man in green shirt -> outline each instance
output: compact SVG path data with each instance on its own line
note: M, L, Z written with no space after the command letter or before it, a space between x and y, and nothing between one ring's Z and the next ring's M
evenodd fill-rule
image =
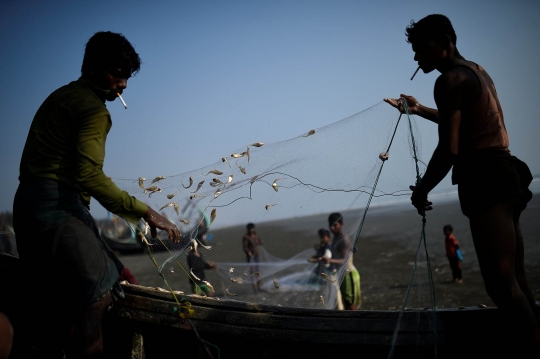
M90 198L97 200L104 208L136 225L141 218L149 224L153 238L157 235L157 229L166 231L169 239L178 242L182 235L176 226L147 205L116 186L103 172L106 137L112 125L111 117L104 101L114 101L126 89L128 79L140 69L140 58L128 40L121 34L109 32L97 32L87 41L80 78L56 90L48 96L38 110L31 125L20 163L19 185L13 204L14 226L18 251L29 281L39 272L40 281L32 281L32 289L40 295L40 302L44 307L23 329L33 351L27 354L37 357L61 357L65 354L80 358L103 356L102 318L115 297L124 295L118 282L123 265L101 238L97 226L89 211Z

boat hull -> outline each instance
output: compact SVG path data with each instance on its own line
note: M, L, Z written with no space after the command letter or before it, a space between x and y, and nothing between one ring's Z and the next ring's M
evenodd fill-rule
M499 353L503 349L511 349L515 346L501 331L505 324L497 308L486 308L439 309L435 312L431 310L415 309L404 311L342 311L323 309L296 308L264 305L168 292L163 289L124 284L125 298L115 303L105 318L104 334L108 358L144 358L148 359L176 357L199 358L281 358L295 355L308 358L326 358L341 353L357 353L367 358L388 358L390 353L396 358L448 358L462 355L465 347L468 354L485 356L488 352ZM17 293L22 293L21 268L17 256L0 255L0 285L10 294L0 296L0 309L12 318L18 318L18 313L25 308L22 303L28 302ZM193 311L189 317L179 316L187 302ZM25 343L18 340L13 349L16 354ZM432 325L435 314L438 324L436 337ZM394 331L399 320L401 324L398 336L394 338ZM14 321L15 333L24 324Z

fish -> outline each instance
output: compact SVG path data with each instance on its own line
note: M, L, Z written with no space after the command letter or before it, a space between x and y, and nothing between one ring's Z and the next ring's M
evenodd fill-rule
M144 184L145 178L141 177L139 177L138 182L139 186L144 190L145 190Z
M227 294L233 296L237 296L237 294L231 293L229 290L230 286L226 288L226 290Z
M229 273L232 273L234 270L234 268L232 267L229 268Z
M260 273L259 272L255 272L250 276L256 275L260 275Z
M244 272L243 275L243 276L247 276L248 274Z
M163 176L157 176L159 177L155 177L150 184L152 184L161 180L165 179L167 177Z
M181 219L180 222L185 223L183 224L189 225L190 223L190 221L186 219Z
M250 179L250 183L252 184L258 179L258 175L255 176Z
M151 186L147 188L145 188L145 194L147 191L151 193L149 193L149 197L151 197L152 194L157 192L161 192L162 190L162 189L155 186Z
M265 144L262 142L257 142L253 143L250 145L248 146L257 147L261 147Z
M325 303L324 298L321 294L320 299L322 303L324 307L325 305Z
M215 187L217 187L221 185L221 183L213 182L212 183L211 181L210 186Z
M484 304L479 304L479 307L482 308L486 308L488 307Z
M247 153L243 152L239 154L237 153L235 153L231 154L231 157L236 158L244 157L243 156Z
M231 174L228 176L227 183L228 183L232 182L233 178L233 174Z
M280 180L285 179L283 178L277 178L277 180L276 178L272 184L273 189L277 192L278 192L277 181Z
M248 146L246 150L244 153L246 154L248 160L248 164L250 160L250 149Z
M199 278L195 275L194 274L192 270L193 269L190 269L190 273L194 279L197 279L195 280L200 281L200 278Z
M144 235L146 235L148 233L149 227L148 223L142 219L140 220L143 222L144 228ZM140 234L143 235L143 232L138 228Z
M238 164L237 162L236 164L237 166L243 174L246 174L246 169L243 167L239 165Z
M303 137L306 137L310 136L314 134L315 134L315 130L313 129L311 130L307 133L308 134Z
M226 157L222 157L222 162L226 162L229 166L230 168L231 166L227 158Z
M215 183L222 184L224 183L218 178L213 178L213 180L211 180Z
M326 274L327 273L321 272L321 276L330 282L334 282L337 280L333 279L335 280L331 280L331 278Z
M195 240L197 241L199 245L208 250L211 250L212 246L208 246L203 244L197 239Z
M236 279L231 277L230 280L234 283L241 283L244 281L240 278Z
M190 193L194 193L198 191L202 186L205 181L204 180L200 182L199 182L195 191L194 191Z
M214 194L214 198L217 198L221 193L221 189L218 189Z
M210 173L218 175L220 175L224 173L218 170L210 170L206 175L210 174Z
M278 204L267 204L265 207L265 208L267 211L269 207L277 205Z
M273 275L273 283L275 288L278 289L279 289L279 286L277 281Z
M197 251L198 243L195 239L192 238L191 241L191 245L193 250L196 251Z
M167 196L168 199L172 199L178 192L178 190L174 192L175 193L169 194Z
M206 285L212 292L216 292L215 291L213 287L208 281L205 280L201 282Z
M201 197L205 197L205 195L201 194L193 194L189 196L190 200L193 200L194 198Z
M182 183L182 186L187 189L188 188L193 184L193 180L192 177L189 177L189 181L190 181L188 186L187 187L183 185L183 181Z
M211 225L216 217L216 208L212 209L210 217L210 223Z
M175 212L176 212L178 216L179 214L179 206L176 202L173 202L169 203L160 208L160 211L164 209L164 208L171 207L171 206L174 207Z

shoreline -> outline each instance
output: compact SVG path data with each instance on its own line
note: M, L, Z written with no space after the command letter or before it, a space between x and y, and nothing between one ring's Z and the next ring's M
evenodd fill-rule
M482 306L495 307L485 290L469 228L468 219L462 215L458 201L449 201L434 204L434 209L426 215L425 240L427 247L433 286L430 286L425 256L420 256L414 278L415 256L420 244L420 253L426 253L420 242L422 230L422 218L409 206L397 206L394 210L367 214L357 243L353 261L361 276L362 310L396 310L403 306L421 308L430 306L433 300L437 308L452 308ZM289 258L302 251L312 247L318 240L316 236L317 229L327 225L326 214L277 222L257 224L257 230L263 240L265 249L273 255L282 258ZM540 195L535 195L522 215L521 222L525 248L525 262L527 277L535 298L540 299L540 243L534 239L540 230ZM212 250L204 252L205 258L210 261L245 263L245 256L241 248L241 238L244 232L244 226L210 230L214 238L210 243ZM119 256L121 260L131 270L142 285L165 288L163 281L147 254ZM445 252L442 228L445 224L452 224L464 257L462 265L463 284L451 283L451 271ZM167 280L174 290L180 290L190 295L191 289L186 273L179 269L167 272ZM351 234L355 224L344 210L344 231ZM221 279L215 270L206 270L207 280L212 283L220 283ZM219 285L214 285L218 297L226 295ZM179 262L187 266L185 255L180 255ZM408 291L408 302L404 303ZM432 290L434 294L434 300L430 294ZM284 234L288 240L283 242Z

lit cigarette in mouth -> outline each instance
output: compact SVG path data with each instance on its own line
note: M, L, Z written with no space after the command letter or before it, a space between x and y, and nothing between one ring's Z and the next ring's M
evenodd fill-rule
M418 67L414 73L411 78L411 82L420 68L420 66L418 66Z
M126 110L127 108L127 106L125 102L121 96L120 93L117 93L117 95L121 101L123 105L125 108Z

